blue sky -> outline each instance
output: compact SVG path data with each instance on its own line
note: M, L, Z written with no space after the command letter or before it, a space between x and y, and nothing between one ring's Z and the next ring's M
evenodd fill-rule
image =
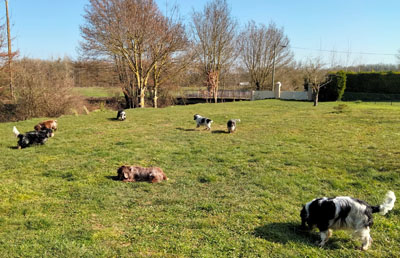
M392 0L376 1L370 0L243 0L228 0L233 15L242 26L250 20L260 23L268 24L274 22L285 31L291 42L291 46L297 60L303 60L321 55L327 63L335 63L353 65L368 63L378 63L395 64L399 62L394 56L400 48L400 0ZM76 50L80 37L79 27L83 22L84 6L89 2L85 0L9 0L9 6L13 27L14 47L20 51L21 56L46 59L68 56L72 58L77 58L78 54ZM165 13L165 7L177 4L185 21L189 21L193 9L202 10L207 0L156 0L161 10ZM1 2L0 9L4 16L4 2ZM335 55L328 51L336 51Z

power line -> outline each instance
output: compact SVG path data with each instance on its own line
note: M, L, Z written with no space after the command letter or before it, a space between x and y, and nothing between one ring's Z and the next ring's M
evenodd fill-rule
M351 54L368 55L373 55L390 56L397 56L397 54L380 53L366 52L360 52L342 51L331 50L319 49L306 48L300 47L290 47L294 49L307 50L314 51L325 52L336 53L347 54Z

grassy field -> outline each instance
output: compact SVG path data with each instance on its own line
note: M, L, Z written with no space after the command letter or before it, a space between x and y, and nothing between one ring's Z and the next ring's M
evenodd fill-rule
M361 244L351 238L350 232L336 231L324 249L319 248L313 243L319 238L317 231L304 232L299 229L301 205L318 196L350 195L379 205L388 189L400 196L400 107L384 104L348 103L340 109L337 103L322 103L316 108L307 102L265 100L265 101L175 106L162 109L141 109L127 110L127 121L114 121L115 111L94 112L87 115L58 117L59 131L45 145L18 150L14 148L17 141L12 134L12 126L16 125L21 132L27 131L44 118L12 123L0 123L0 257L48 256L89 257L133 256L138 257L389 257L396 257L400 252L400 211L398 204L385 217L376 213L371 235L374 241L370 250L364 252L354 249ZM139 183L125 183L113 180L118 167L124 164L162 167L170 179L159 184ZM196 129L192 116L196 113L212 118L214 122L211 132ZM226 121L231 118L241 118L236 134L226 134Z
M72 90L76 93L83 96L84 97L108 97L123 96L122 92L120 88L114 88L96 87L76 87Z

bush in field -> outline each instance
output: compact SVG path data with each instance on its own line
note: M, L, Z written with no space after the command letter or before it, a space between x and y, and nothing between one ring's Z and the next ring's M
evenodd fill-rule
M321 89L320 94L320 100L323 101L334 101L341 100L342 97L346 88L346 72L342 71L332 74L330 74L328 79L331 80L325 87Z
M23 59L15 63L14 67L15 71L14 85L15 85L17 99L16 104L18 119L24 119L41 116L50 117L56 117L70 112L71 108L77 106L80 99L76 96L72 94L72 89L74 85L73 74L71 63L67 60L48 61L27 59Z

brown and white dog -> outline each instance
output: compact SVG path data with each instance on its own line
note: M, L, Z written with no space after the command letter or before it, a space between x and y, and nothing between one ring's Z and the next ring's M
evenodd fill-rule
M51 130L56 131L57 129L57 120L49 120L42 122L34 126L34 128L37 132L38 131L45 129L53 129Z
M124 165L119 168L117 172L118 174L118 179L123 181L125 182L129 182L146 181L151 183L155 183L160 182L163 180L168 180L167 176L165 174L161 168L157 167L151 167L147 168L138 166L128 166Z

